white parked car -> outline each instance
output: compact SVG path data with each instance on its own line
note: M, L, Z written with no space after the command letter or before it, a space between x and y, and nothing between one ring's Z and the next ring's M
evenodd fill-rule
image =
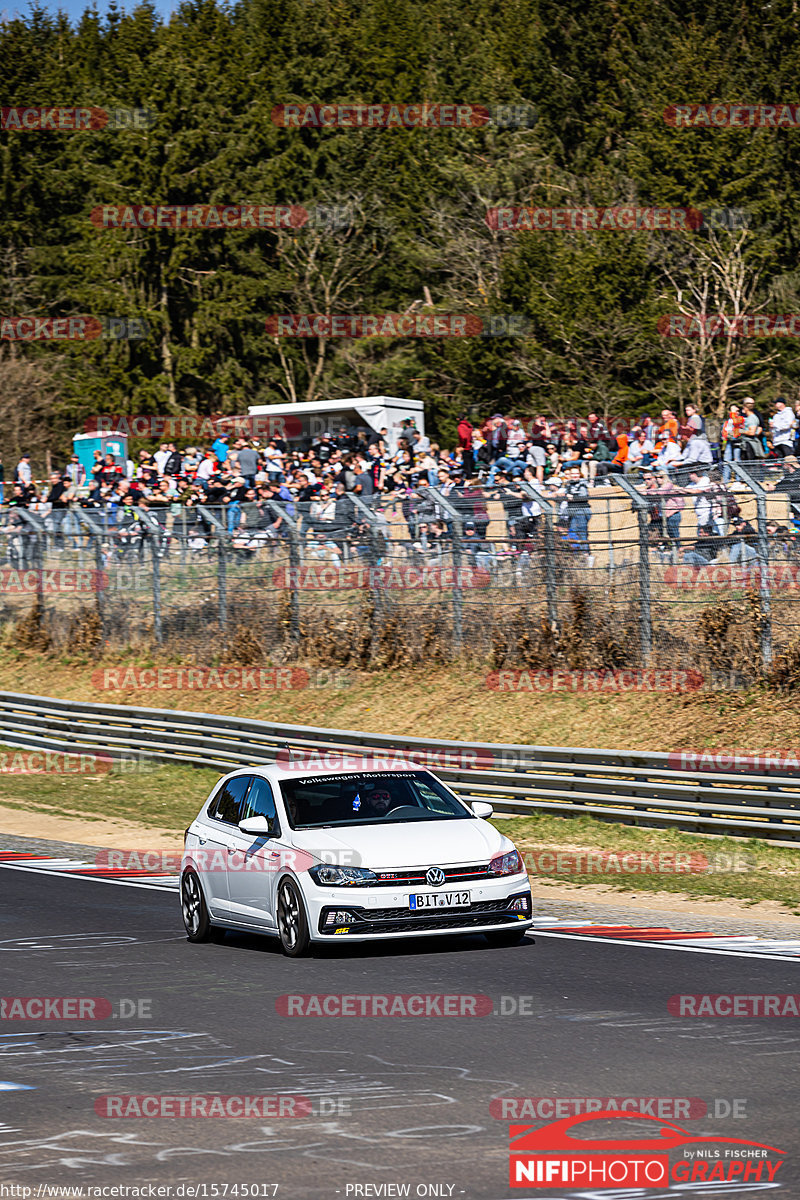
M278 935L285 953L294 957L307 952L310 942L358 941L465 932L483 933L492 945L511 945L521 940L532 921L531 891L524 865L512 842L484 819L492 814L491 804L475 801L471 807L428 770L332 772L303 776L296 771L270 765L236 771L220 780L186 833L180 884L181 907L189 941L201 942L214 937L227 928Z

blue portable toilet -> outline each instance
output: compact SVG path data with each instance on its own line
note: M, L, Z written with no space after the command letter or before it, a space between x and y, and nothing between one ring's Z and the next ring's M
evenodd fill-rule
M86 472L87 479L91 477L91 472L95 461L93 453L99 449L104 459L107 454L113 455L115 463L121 466L125 474L128 455L128 434L116 434L110 433L86 433L73 435L73 453L77 455L81 464Z

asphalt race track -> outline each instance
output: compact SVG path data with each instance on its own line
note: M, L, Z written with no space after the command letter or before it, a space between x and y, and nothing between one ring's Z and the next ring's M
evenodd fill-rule
M40 1185L206 1185L205 1194L223 1196L224 1185L278 1185L278 1200L397 1195L379 1185L410 1185L409 1195L489 1198L726 1196L800 1195L797 1112L800 1018L696 1018L671 1016L666 1003L675 993L793 993L798 969L790 962L543 937L513 949L489 949L481 937L400 943L371 948L327 946L312 959L287 960L270 940L229 933L222 944L191 945L184 938L176 895L84 879L47 878L20 870L0 869L0 992L3 997L106 997L116 1014L99 1020L0 1020L0 1181L37 1189ZM774 1184L694 1184L663 1191L588 1191L508 1186L508 1125L489 1111L493 1097L692 1097L706 1100L707 1116L678 1122L699 1136L743 1138L782 1148L786 1158ZM123 1119L98 1116L94 1102L103 1095L297 1094L310 1098L315 1114L298 1118ZM279 996L309 994L488 994L496 1011L476 1017L288 1017L275 1011ZM640 1123L627 1134L654 1134Z

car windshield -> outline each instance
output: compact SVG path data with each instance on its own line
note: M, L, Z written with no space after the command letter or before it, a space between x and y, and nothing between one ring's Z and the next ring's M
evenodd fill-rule
M294 829L371 824L388 824L399 821L422 821L464 819L473 818L472 811L426 771L410 772L367 772L285 779L280 784L290 825Z

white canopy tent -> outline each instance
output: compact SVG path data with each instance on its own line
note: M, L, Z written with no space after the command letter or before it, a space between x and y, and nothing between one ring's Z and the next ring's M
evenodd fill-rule
M248 410L248 415L276 419L274 428L279 429L281 423L285 424L287 440L293 440L321 436L326 432L335 433L343 426L349 429L359 426L366 426L376 431L387 429L390 448L395 449L403 420L412 420L416 428L424 434L424 403L417 400L383 396L370 396L304 403L252 406Z

